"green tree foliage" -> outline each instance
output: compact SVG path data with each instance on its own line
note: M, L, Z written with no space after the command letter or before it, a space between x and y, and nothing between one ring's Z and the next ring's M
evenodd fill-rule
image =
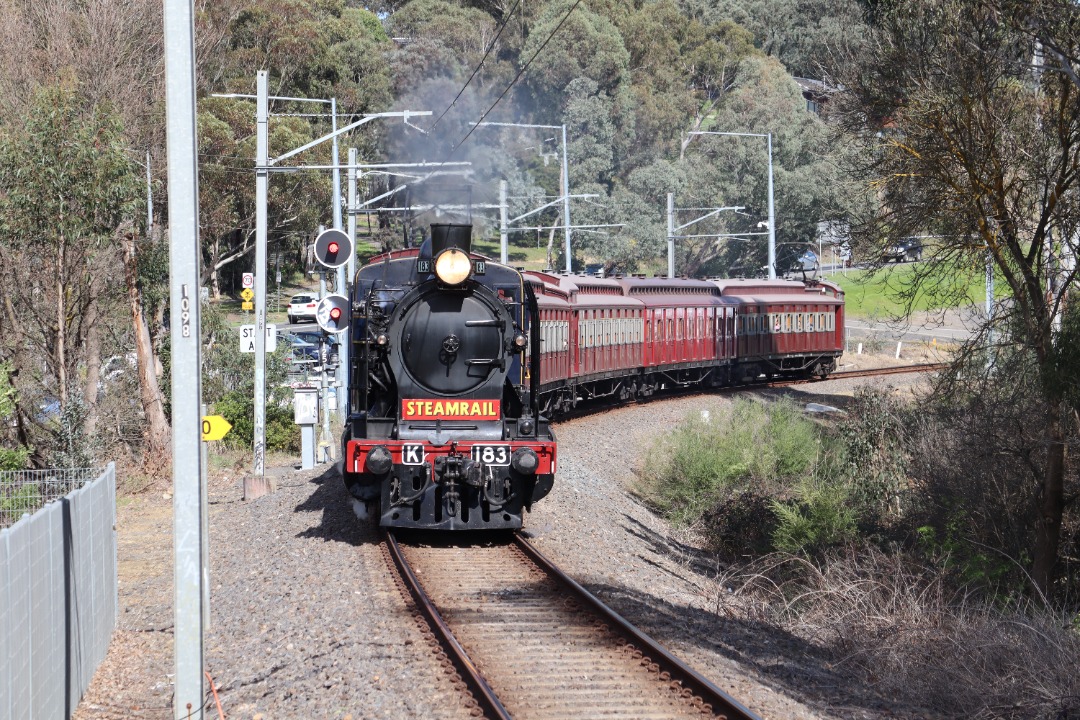
M715 8L705 7L701 10L706 16L717 15L731 19L754 34L754 43L767 54L777 58L794 76L820 79L829 77L829 68L835 63L835 51L861 39L867 33L861 4L856 0L721 0Z
M0 128L0 184L5 190L0 197L0 261L9 273L1 292L5 309L0 334L0 358L9 360L17 371L22 419L47 446L60 440L59 428L31 409L58 401L63 412L72 397L82 394L90 407L97 399L102 327L97 322L123 295L122 261L117 235L142 209L139 176L128 155L119 118L108 104L88 104L85 95L64 85L39 88L27 115L16 124Z
M269 72L271 95L336 100L340 126L360 113L387 111L391 101L390 75L386 57L391 44L379 20L367 10L347 6L342 1L276 0L269 2L234 2L226 19L213 12L201 18L209 28L220 22L221 39L216 53L208 53L202 63L200 76L212 79L208 92L251 92L256 71L263 68ZM204 272L215 295L235 288L241 272L250 270L254 246L254 182L249 173L256 152L252 101L206 97L199 104L201 236L204 248ZM332 224L329 173L306 173L274 177L270 184L269 233L273 251L284 251L285 264L304 269L304 245L319 224ZM329 113L329 104L273 102L269 144L271 156L278 156L330 131L330 121L317 121L300 114ZM329 141L295 158L297 164L328 164L332 158ZM348 141L366 156L376 152L378 129L357 134Z
M818 220L847 213L847 184L839 172L829 130L817 116L806 111L805 101L796 85L776 61L763 58L745 59L723 105L718 108L701 129L709 131L771 134L774 187L778 273L788 270L804 247L815 240ZM762 232L768 217L769 156L765 137L698 136L686 148L688 176L676 203L683 206L710 207L744 206L743 214L727 212L693 228L696 234L715 232L745 233ZM716 241L709 239L679 242L677 263L687 275L703 272L757 275L767 262L767 248L761 237L745 236L743 240Z

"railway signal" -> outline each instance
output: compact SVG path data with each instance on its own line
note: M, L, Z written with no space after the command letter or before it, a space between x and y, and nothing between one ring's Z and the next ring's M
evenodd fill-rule
M316 320L320 328L329 333L336 334L344 331L348 327L349 317L349 300L345 296L337 294L329 294L320 300L316 309Z
M315 242L315 256L319 263L329 268L337 268L342 266L347 262L353 251L353 244L348 234L339 229L327 229L318 235Z

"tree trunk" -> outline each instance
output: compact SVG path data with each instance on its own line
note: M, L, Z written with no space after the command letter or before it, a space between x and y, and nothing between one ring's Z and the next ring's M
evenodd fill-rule
M101 335L98 326L98 305L97 296L99 288L93 285L94 281L90 280L92 284L91 291L92 295L88 304L84 320L86 328L86 380L83 390L83 398L87 413L84 431L92 441L95 434L98 417L97 406L100 376L101 358Z
M122 233L122 240L124 252L125 277L131 310L136 350L140 391L140 399L146 420L146 435L149 458L163 458L169 453L170 428L164 412L162 397L155 371L155 360L148 327L145 319L141 294L138 284L136 242L133 233Z
M57 250L56 293L56 355L57 377L61 408L65 408L67 404L67 364L66 341L66 291L64 279L64 272L66 260L66 243L64 238L61 234Z
M1065 451L1063 419L1063 408L1060 402L1053 402L1048 412L1047 423L1047 435L1048 443L1046 465L1036 523L1035 551L1032 569L1032 580L1045 599L1051 599L1053 572L1057 562L1064 503L1064 483Z
M220 252L220 241L215 237L212 246L211 254L212 254L210 265L211 269L211 275L210 280L212 296L216 302L221 299L221 296L217 263Z

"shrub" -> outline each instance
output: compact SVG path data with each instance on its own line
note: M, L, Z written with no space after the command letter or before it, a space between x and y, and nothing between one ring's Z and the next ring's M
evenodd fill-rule
M215 406L215 410L229 421L233 428L224 440L227 446L234 448L251 448L254 431L254 401L251 393L245 390L235 390L227 393ZM275 403L267 402L265 409L265 438L267 451L275 451L296 453L300 452L300 428L295 423L291 407L285 408Z
M666 516L681 525L697 524L708 512L710 519L728 527L741 524L725 505L732 502L760 510L766 497L812 472L820 452L820 440L813 422L803 417L792 401L782 400L770 405L740 399L728 413L712 412L709 422L696 415L689 417L655 446L643 474L642 493Z
M774 549L794 553L811 553L854 540L858 534L859 512L853 503L850 485L834 480L808 478L799 482L795 489L795 501L788 502L773 499L769 505L779 520L771 536Z

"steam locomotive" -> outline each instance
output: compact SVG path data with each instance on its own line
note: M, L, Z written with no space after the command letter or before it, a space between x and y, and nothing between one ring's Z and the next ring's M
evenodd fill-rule
M825 377L834 370L844 344L844 302L840 287L823 281L703 280L632 277L610 279L518 271L471 252L471 225L435 224L421 248L394 251L373 259L356 274L351 300L352 360L349 415L343 440L343 477L357 504L377 505L380 525L452 530L521 528L523 512L551 491L557 466L556 440L547 420L589 399L641 400L668 388L706 388L786 377Z
M357 272L351 299L354 356L350 386L350 414L345 431L343 475L348 491L359 503L377 504L380 525L451 530L521 528L523 511L550 492L556 469L556 440L539 407L539 379L529 370L540 366L539 310L533 289L518 271L471 254L471 225L432 224L429 238L417 249L396 251L375 259Z

